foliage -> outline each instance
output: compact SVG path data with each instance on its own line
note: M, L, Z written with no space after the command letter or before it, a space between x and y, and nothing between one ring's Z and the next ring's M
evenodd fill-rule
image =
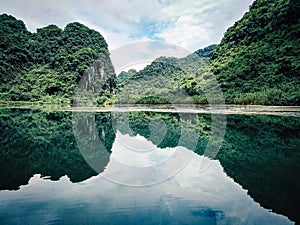
M296 0L256 0L250 8L250 11L246 13L240 21L236 22L234 26L230 27L225 34L224 37L213 53L212 60L210 66L220 82L228 103L243 104L287 105L300 105L300 67L299 69L300 61L300 22L299 18L300 2Z
M209 58L215 46L213 45L182 58L166 57L159 57L141 71L130 70L127 72L122 71L118 76L118 84L116 92L116 103L122 103L154 104L175 103L203 103L207 101L202 89L202 82L200 74L208 73L204 67L208 64L207 63Z
M151 96L163 98L169 103L171 98L173 102L190 103L208 103L203 88L207 87L209 82L216 79L221 86L226 102L232 104L290 105L300 105L300 27L299 13L300 9L300 2L296 0L256 0L244 17L228 29L219 45L213 45L197 51L193 54L181 59L160 57L144 69L130 76L123 72L119 81L119 90L128 92L125 98L123 94L117 101L134 103L139 102L138 98L144 98L143 93L148 91ZM185 92L184 96L179 98L173 95L177 92ZM169 82L164 82L160 77L168 78ZM158 81L165 86L155 85ZM196 57L203 60L192 60ZM215 75L213 79L212 73Z
M122 71L116 79L110 60L106 62L105 72L108 79L101 83L100 93L89 93L94 98L93 103L101 104L120 103L193 103L206 104L208 100L205 94L214 81L218 81L223 91L226 103L233 104L293 105L300 105L300 21L299 17L300 5L299 0L256 0L245 15L231 27L227 31L219 45L212 45L180 59L172 57L160 57L140 71L131 70L127 72ZM0 96L2 101L70 102L75 92L75 88L88 68L98 59L109 54L106 42L100 34L76 22L68 24L63 31L53 24L39 30L33 34L27 31L23 22L5 14L0 16ZM89 97L80 96L84 102ZM219 99L215 98L214 103L220 103Z
M86 70L98 59L108 55L107 45L103 37L97 32L88 28L81 24L76 22L68 24L63 30L54 25L50 25L40 29L35 33L28 32L23 22L5 14L0 15L0 46L1 50L0 61L0 91L2 100L19 101L37 101L69 104L74 95L75 89ZM111 96L115 86L116 78L111 65L105 72L107 77L110 77L104 85L102 93L98 93L100 99L104 95L106 99Z

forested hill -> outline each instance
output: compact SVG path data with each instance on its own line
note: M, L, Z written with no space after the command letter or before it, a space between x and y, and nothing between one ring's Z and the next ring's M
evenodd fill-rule
M103 37L97 32L81 24L76 22L68 24L63 30L54 25L50 25L41 29L37 29L37 33L30 33L26 28L23 22L7 14L4 14L0 16L0 92L2 101L37 101L55 103L69 103L73 96L76 86L84 73L95 60L104 55L108 55L108 50L107 45ZM103 102L110 97L115 85L115 76L112 66L110 66L106 88L100 94L99 101Z
M97 100L99 104L106 102L133 103L163 103L172 101L183 103L208 103L202 87L209 83L213 73L223 91L226 103L231 104L293 105L300 105L300 0L256 0L245 15L231 27L226 32L220 44L203 49L181 59L160 57L140 72L132 70L127 73L121 73L118 78L117 95L114 95L116 88L116 78L110 60L106 69L109 78L98 93ZM97 32L88 28L77 22L68 24L63 30L54 25L50 25L44 28L38 29L36 33L30 33L26 28L23 22L3 13L0 17L0 101L35 101L56 103L65 102L69 103L74 95L75 88L84 73L91 64L102 55L109 55L107 45L103 37Z
M283 105L300 105L300 0L256 0L250 8L250 11L245 14L242 19L237 22L227 30L221 42L215 49L210 66L221 84L228 103L258 104Z
M218 44L212 52L212 47L196 51L195 54L205 58L206 66L201 62L190 60L190 57L175 60L171 58L166 59L162 58L157 59L149 66L140 72L130 71L127 73L121 73L118 79L119 83L123 84L127 82L134 87L127 91L133 97L137 99L141 91L138 83L134 84L132 80L144 77L153 77L153 75L167 77L174 82L166 83L166 87L161 87L154 91L151 87L146 91L152 96L167 96L177 91L183 91L190 96L194 103L207 103L204 93L201 90L201 86L205 86L209 74L213 73L221 87L227 104L251 104L274 105L300 105L300 0L256 0L245 15L241 19L228 29L219 45ZM184 64L184 73L178 71L178 67L181 69ZM181 99L182 104L188 99ZM155 102L164 102L162 99ZM151 101L156 99L151 97Z
M138 71L132 69L127 72L121 72L117 78L117 89L115 99L116 103L141 103L145 104L166 103L192 103L207 104L207 99L202 89L203 79L202 75L207 74L207 65L214 49L216 45L212 45L181 58L169 57L160 57L156 59L149 65L137 72Z

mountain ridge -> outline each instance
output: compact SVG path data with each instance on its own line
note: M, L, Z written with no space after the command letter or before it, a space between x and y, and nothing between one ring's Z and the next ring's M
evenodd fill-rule
M1 39L0 78L1 83L0 87L1 99L7 101L42 102L70 104L78 84L84 74L93 63L100 58L103 58L109 55L107 43L101 34L77 22L73 22L66 25L63 30L55 25L49 25L45 27L37 29L36 33L29 32L22 21L6 14L0 16L0 35ZM110 98L112 93L111 89L114 88L116 78L112 68L107 73L108 78L99 98L100 104ZM111 62L106 61L112 67Z
M227 30L220 44L201 49L188 56L181 59L161 57L157 59L140 71L131 70L127 73L122 72L117 78L113 71L114 66L110 65L108 75L110 79L107 84L103 84L104 90L100 90L97 99L97 104L122 103L142 103L146 104L170 102L171 96L174 95L174 102L202 104L209 103L202 88L215 79L220 85L227 104L284 105L300 105L300 31L300 0L256 0L250 7L249 12L245 13L243 17ZM70 103L80 79L88 69L102 54L109 55L107 45L101 34L77 22L70 23L63 30L54 25L50 25L44 28L38 29L36 33L30 33L26 28L23 22L5 14L0 16L1 53L0 58L0 94L2 101L49 102L55 103L64 102ZM171 81L155 80L159 76ZM124 87L134 80L133 87ZM180 93L184 93L185 97L180 100ZM139 85L137 79L144 79Z

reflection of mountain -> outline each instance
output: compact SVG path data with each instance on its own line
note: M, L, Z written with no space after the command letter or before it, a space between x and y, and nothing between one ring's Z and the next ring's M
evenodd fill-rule
M296 117L257 115L228 115L227 120L227 126L225 138L223 145L217 156L227 174L249 191L249 194L257 201L261 203L264 207L272 209L276 212L284 214L295 220L300 221L298 212L300 200L298 193L300 189L300 166L299 162L300 158L299 152L300 140L300 119ZM167 126L167 134L159 146L172 146L172 144L180 135L180 120L177 115L159 114L147 112L143 113L129 115L134 133L149 137L149 132L146 125L152 120L160 117L172 123L166 122ZM202 155L204 152L210 132L211 126L210 116L198 114L199 122L197 126L200 136L195 152ZM186 143L182 146L189 148L188 143ZM195 129L191 129L190 132L195 132ZM138 123L133 122L138 120Z
M254 224L267 224L278 225L293 224L285 217L271 212L263 208L250 197L245 190L224 173L223 169L219 162L196 154L182 147L182 153L193 156L187 165L177 174L170 179L156 185L134 188L113 183L106 180L101 175L93 177L79 184L73 184L65 177L57 182L40 179L37 175L31 179L28 186L23 186L19 191L14 193L5 191L0 193L0 198L6 200L0 202L0 222L12 223L17 216L28 223L39 221L46 223L65 224L139 224L143 225L158 224L172 225L177 224L202 224L206 225L241 224L247 225ZM136 174L125 171L121 168L111 167L109 162L107 169L117 171L121 177L127 177L127 180L136 179ZM211 165L207 170L199 172L199 166L203 163ZM139 136L130 137L119 133L120 138L139 139ZM118 146L114 146L112 151L119 155ZM147 178L153 175L146 173L142 175ZM19 210L11 210L12 205Z
M237 115L228 117L227 129L225 138L225 142L217 157L220 161L226 173L245 188L253 198L265 207L272 209L276 212L287 215L294 220L300 221L299 213L300 203L299 191L300 189L300 166L299 162L300 158L299 150L300 142L300 118L269 116L261 115L254 116Z
M187 148L193 150L197 148L199 153L203 153L208 141L210 134L211 125L210 122L210 116L205 114L197 116L197 114L162 113L150 112L132 112L130 113L114 113L115 126L121 133L133 135L139 134L145 137L161 148L174 147L179 145ZM195 144L195 140L199 140Z
M16 189L22 184L26 184L31 176L38 173L44 176L49 176L53 180L58 180L61 176L66 175L74 182L82 181L98 173L91 169L82 156L75 141L72 128L72 113L62 112L49 112L39 111L2 109L0 116L1 141L0 162L0 189ZM97 115L97 127L104 144L110 150L114 138L114 134L111 130L109 119L109 114Z
M297 214L300 201L298 195L300 175L299 155L300 137L300 118L293 117L229 115L224 144L217 156L227 174L249 191L250 195L265 208L269 208L276 212L289 216L293 220L300 221ZM96 174L84 159L76 144L73 134L71 112L47 112L24 110L2 109L0 116L1 141L0 162L0 183L1 189L16 189L22 184L26 184L34 174L41 174L55 180L64 175L68 176L73 183L87 179ZM179 114L174 113L132 112L130 113L96 113L96 128L100 139L108 151L112 148L115 138L114 129L118 129L123 135L127 134L131 136L142 135L160 148L175 147L179 144L188 149L194 149L199 155L203 154L211 131L211 119L209 115L202 114L197 116L199 121L195 122L195 117L186 115L185 121L180 120ZM180 142L182 122L186 125L185 134L188 137L200 135L196 147L187 140Z

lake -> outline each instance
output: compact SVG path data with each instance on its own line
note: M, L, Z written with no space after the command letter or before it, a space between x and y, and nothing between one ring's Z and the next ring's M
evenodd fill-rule
M178 108L149 108L145 107L105 109L46 109L0 108L1 145L0 158L0 224L165 224L223 224L293 224L300 222L298 210L300 206L300 115L299 108L245 107L229 107L212 112L209 108L194 108L186 106Z

